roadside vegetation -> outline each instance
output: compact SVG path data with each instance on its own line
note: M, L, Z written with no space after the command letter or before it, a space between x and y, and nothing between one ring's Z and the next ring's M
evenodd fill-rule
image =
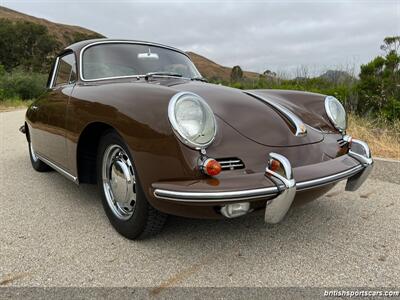
M304 67L299 67L295 79L288 78L282 74L278 74L268 69L255 80L244 79L242 70L239 65L232 68L230 82L224 81L213 78L212 82L242 89L284 89L308 91L334 96L340 100L349 114L349 126L348 131L352 136L367 141L371 147L374 155L389 158L400 159L400 36L385 37L381 46L382 54L360 68L360 72L357 77L352 69L342 70L330 70L317 77L310 77L308 69Z
M222 80L214 75L208 78L210 82L229 86L241 89L285 89L309 91L335 96L342 102L349 114L349 133L355 137L366 140L371 146L374 155L391 158L400 159L400 40L400 36L385 37L381 46L382 54L361 67L360 73L355 75L353 70L330 70L317 77L310 77L307 67L300 67L294 79L270 70L252 78L246 77L240 66L232 67L230 80ZM54 57L65 45L90 38L101 37L100 35L77 33L71 36L64 36L63 43L49 32L46 26L26 21L12 21L5 19L0 19L0 110L8 110L12 107L24 107L44 93L49 70ZM207 74L202 74L207 78Z
M283 74L277 74L271 70L267 70L256 80L250 80L243 77L243 72L240 66L233 67L231 73L231 79L229 82L211 78L212 82L242 89L282 89L301 90L314 92L336 96L341 101L347 110L360 116L372 118L377 118L389 121L395 121L400 119L400 36L386 37L381 45L382 55L378 56L368 63L361 66L359 75L357 77L349 67L348 70L330 70L317 77L310 77L308 68L303 66L298 68L295 79L290 79Z
M391 122L382 119L361 117L354 114L349 114L348 123L348 134L358 139L366 141L370 147L373 155L379 157L400 160L400 120L398 120Z
M78 32L69 33L65 32L62 35L64 41L60 41L57 37L50 33L47 27L43 25L28 21L13 21L6 19L0 19L0 110L7 110L13 107L18 107L27 105L44 93L49 71L53 60L57 53L61 51L66 45L86 39L102 37L101 35Z

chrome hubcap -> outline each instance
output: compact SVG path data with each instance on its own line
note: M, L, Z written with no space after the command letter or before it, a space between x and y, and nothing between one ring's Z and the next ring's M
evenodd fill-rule
M31 141L29 144L31 155L33 161L36 162L38 161L38 158L34 150Z
M105 151L102 163L102 171L103 187L106 199L109 206L116 217L122 220L126 220L130 218L134 211L136 200L136 180L132 164L124 149L118 145L110 145Z

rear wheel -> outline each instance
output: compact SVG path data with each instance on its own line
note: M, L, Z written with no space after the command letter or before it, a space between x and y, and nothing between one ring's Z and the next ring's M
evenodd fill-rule
M167 216L153 208L148 202L142 188L131 156L127 147L120 136L113 131L108 131L102 138L99 145L97 159L97 179L104 209L112 225L122 235L130 239L140 239L158 233L162 228L165 222Z
M40 160L38 156L37 156L32 144L31 141L28 141L29 153L30 159L33 169L34 169L39 172L47 172L53 170L49 166Z

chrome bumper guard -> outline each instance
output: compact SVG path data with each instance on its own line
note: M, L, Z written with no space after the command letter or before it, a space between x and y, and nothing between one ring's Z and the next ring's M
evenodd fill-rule
M274 224L278 223L283 219L290 207L294 199L296 192L296 183L293 177L293 173L291 165L288 159L280 154L274 153L270 153L269 158L268 165L266 169L266 173L275 184L280 188L281 192L277 197L267 202L266 206L264 219L266 223ZM282 169L283 173L282 175L278 173L273 171L269 168L272 160L278 160Z
M267 202L265 213L265 222L273 224L279 223L285 216L289 209L295 197L297 191L310 189L339 181L347 178L346 191L355 191L361 186L371 172L373 165L373 161L369 147L366 143L358 140L352 140L351 146L348 155L361 163L345 171L324 177L296 183L291 165L287 158L277 153L270 153L266 174L275 183L276 187L271 187L237 191L222 192L182 192L160 189L155 189L154 194L156 198L180 202L206 203L209 202L213 203L220 202L226 203L242 201L253 199L261 199L271 197L275 197ZM271 170L270 167L272 159L279 161L281 168L279 173Z
M284 156L274 153L270 153L269 160L275 159L279 161L283 169L284 176L270 170L268 166L266 172L275 183L279 186L283 186L283 191L275 198L267 202L265 213L265 223L275 224L280 222L284 217L288 211L294 199L296 192L296 188L299 190L304 190L318 186L334 182L344 178L348 178L345 189L347 191L355 191L361 186L369 175L373 167L373 161L369 147L365 142L358 140L352 140L350 149L348 155L360 162L360 164L353 168L343 172L329 176L308 181L296 183L293 177L292 169L289 161Z
M370 149L366 143L362 141L353 139L351 144L351 148L349 151L348 155L359 161L363 169L359 172L353 176L348 179L345 189L347 191L354 191L358 189L364 182L371 172L373 167L373 161Z

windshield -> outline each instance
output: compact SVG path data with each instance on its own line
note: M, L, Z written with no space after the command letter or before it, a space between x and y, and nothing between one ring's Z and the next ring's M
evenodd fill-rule
M83 79L88 80L101 79L113 77L144 75L151 73L162 73L179 75L186 78L197 78L201 76L189 58L185 55L176 51L160 47L140 44L133 44L111 43L109 44L100 44L91 46L84 51L82 59L82 71Z

